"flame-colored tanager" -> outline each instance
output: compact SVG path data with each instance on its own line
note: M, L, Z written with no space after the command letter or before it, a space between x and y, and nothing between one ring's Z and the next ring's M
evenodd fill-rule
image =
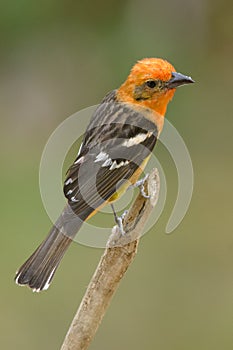
M67 205L43 242L17 272L15 280L19 285L27 285L35 291L39 291L47 289L63 256L83 222L95 214L103 206L116 200L126 189L130 184L134 184L141 174L148 160L163 127L165 113L169 102L172 98L177 87L194 82L191 78L176 72L175 68L168 62L162 59L154 58L147 58L139 61L134 65L127 79L119 88L107 94L95 111L84 135L83 141L76 159L68 171L64 186L64 193L68 201Z

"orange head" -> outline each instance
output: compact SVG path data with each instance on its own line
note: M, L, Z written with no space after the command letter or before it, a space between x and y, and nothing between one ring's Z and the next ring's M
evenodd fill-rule
M118 90L118 99L123 102L133 103L150 109L159 114L164 116L169 102L172 98L177 87L186 84L195 82L189 77L176 72L175 68L170 63L165 60L157 58L146 58L137 62L133 67L127 79Z

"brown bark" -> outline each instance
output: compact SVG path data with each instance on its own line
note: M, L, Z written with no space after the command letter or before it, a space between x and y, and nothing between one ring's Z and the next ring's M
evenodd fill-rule
M135 257L139 240L146 222L150 214L158 199L159 189L159 178L157 170L155 168L149 176L144 185L145 192L149 194L150 198L144 198L140 192L123 221L125 236L121 235L117 226L114 227L106 248L86 291L76 314L67 333L63 344L60 350L83 350L87 349L95 334L107 309L112 297L118 286L120 281Z

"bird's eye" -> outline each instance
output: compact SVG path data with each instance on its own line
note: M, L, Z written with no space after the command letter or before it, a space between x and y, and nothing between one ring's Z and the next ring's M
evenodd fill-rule
M157 82L153 80L149 80L147 81L146 82L146 86L148 86L150 88L154 88L157 84Z

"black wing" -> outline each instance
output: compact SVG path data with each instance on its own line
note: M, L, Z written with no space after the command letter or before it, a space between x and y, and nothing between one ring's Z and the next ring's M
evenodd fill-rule
M111 197L122 182L130 179L142 163L144 159L148 157L153 149L157 139L157 130L154 124L140 113L132 109L127 105L116 101L115 96L115 92L111 92L99 106L95 112L87 129L78 157L68 171L64 186L64 192L69 204L78 216L88 216L95 209Z

